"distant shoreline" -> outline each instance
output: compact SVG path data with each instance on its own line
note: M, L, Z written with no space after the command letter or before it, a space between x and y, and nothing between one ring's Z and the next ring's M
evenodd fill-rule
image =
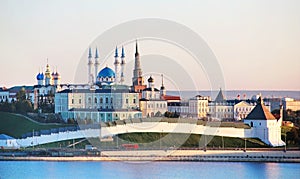
M230 151L218 150L211 151L195 150L186 150L166 151L162 150L144 151L103 151L101 156L83 156L61 157L53 157L49 156L45 157L31 156L21 156L17 157L11 156L0 156L0 161L53 161L57 162L74 161L122 161L126 162L143 161L184 161L207 162L269 162L292 163L300 163L300 151L289 151L285 152L281 151L245 151L247 152L231 150Z

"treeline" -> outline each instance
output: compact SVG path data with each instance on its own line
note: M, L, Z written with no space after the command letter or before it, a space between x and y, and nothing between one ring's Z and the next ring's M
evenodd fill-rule
M29 112L33 112L33 105L30 100L26 98L26 94L25 89L21 89L16 95L16 101L8 102L8 100L2 101L0 103L0 111L4 112L8 112L15 113L25 114Z

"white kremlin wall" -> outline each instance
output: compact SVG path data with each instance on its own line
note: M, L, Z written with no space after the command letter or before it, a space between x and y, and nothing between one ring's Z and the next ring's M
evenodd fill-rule
M119 125L108 127L101 127L101 137L110 136L125 133L145 132L166 133L174 133L197 134L202 134L214 136L234 137L245 138L256 138L255 133L253 128L249 129L238 128L228 127L212 127L200 125L185 123L178 123L156 122L144 122L140 123L133 123L129 124ZM65 140L83 138L100 137L100 129L84 129L86 130L70 131L55 133L49 135L45 135L30 137L23 139L17 139L17 142L20 147L26 147Z

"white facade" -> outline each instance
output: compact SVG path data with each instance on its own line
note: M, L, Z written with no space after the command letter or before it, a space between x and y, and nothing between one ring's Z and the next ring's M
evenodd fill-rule
M55 94L55 113L61 114L64 120L71 119L75 119L80 118L85 119L85 118L98 120L103 119L124 119L127 117L135 118L133 117L140 117L138 109L139 105L138 93L132 93L125 89L112 89L119 86L115 86L110 89L86 90L85 89L79 90L66 90ZM88 115L93 114L90 116Z
M234 119L237 120L241 120L247 117L247 116L252 110L255 106L255 104L253 103L250 104L244 101L242 101L238 103L233 106L234 115Z
M7 90L1 90L0 88L0 102L7 102L5 101L12 102L9 100L11 100L9 96L9 91Z
M4 134L0 134L0 149L12 149L19 148L19 144L18 146L17 141L15 138L8 136Z
M210 102L208 108L209 108L208 112L209 118L218 119L216 120L229 119L233 119L234 115L233 116L234 110L234 106L232 104L224 102Z
M141 112L142 112L142 117L149 117L165 115L163 114L168 110L167 101L163 99L162 98L160 91L154 87L154 80L151 76L148 80L148 88L144 89L142 92L142 99L141 99L139 104Z
M207 116L207 112L209 111L208 105L208 101L211 99L208 97L198 95L189 100L189 115L190 113L191 117L198 118L203 118Z
M261 97L260 97L256 106L255 107L248 116L244 119L244 123L248 124L253 130L254 136L258 137L259 138L264 142L269 145L274 146L281 146L286 144L281 140L281 126L282 124L283 110L281 106L280 113L280 119L276 119L271 113L268 108L264 105L262 100Z

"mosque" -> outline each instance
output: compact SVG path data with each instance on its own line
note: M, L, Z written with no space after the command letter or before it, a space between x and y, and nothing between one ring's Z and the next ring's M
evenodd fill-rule
M121 120L131 118L158 116L162 116L167 110L167 101L165 98L166 90L162 83L161 91L154 87L154 79L151 75L148 80L148 86L144 84L144 79L141 66L140 57L138 50L138 44L136 41L135 48L135 63L133 71L132 84L130 85L124 84L125 78L125 73L124 71L126 63L125 58L125 50L122 45L120 57L117 46L114 55L114 70L107 66L99 71L99 55L98 50L96 47L94 58L90 47L88 51L88 61L87 65L88 69L88 83L84 85L72 85L66 86L54 82L52 83L56 90L55 97L55 112L61 115L64 120L73 119L78 121L88 119L93 121L93 122Z

